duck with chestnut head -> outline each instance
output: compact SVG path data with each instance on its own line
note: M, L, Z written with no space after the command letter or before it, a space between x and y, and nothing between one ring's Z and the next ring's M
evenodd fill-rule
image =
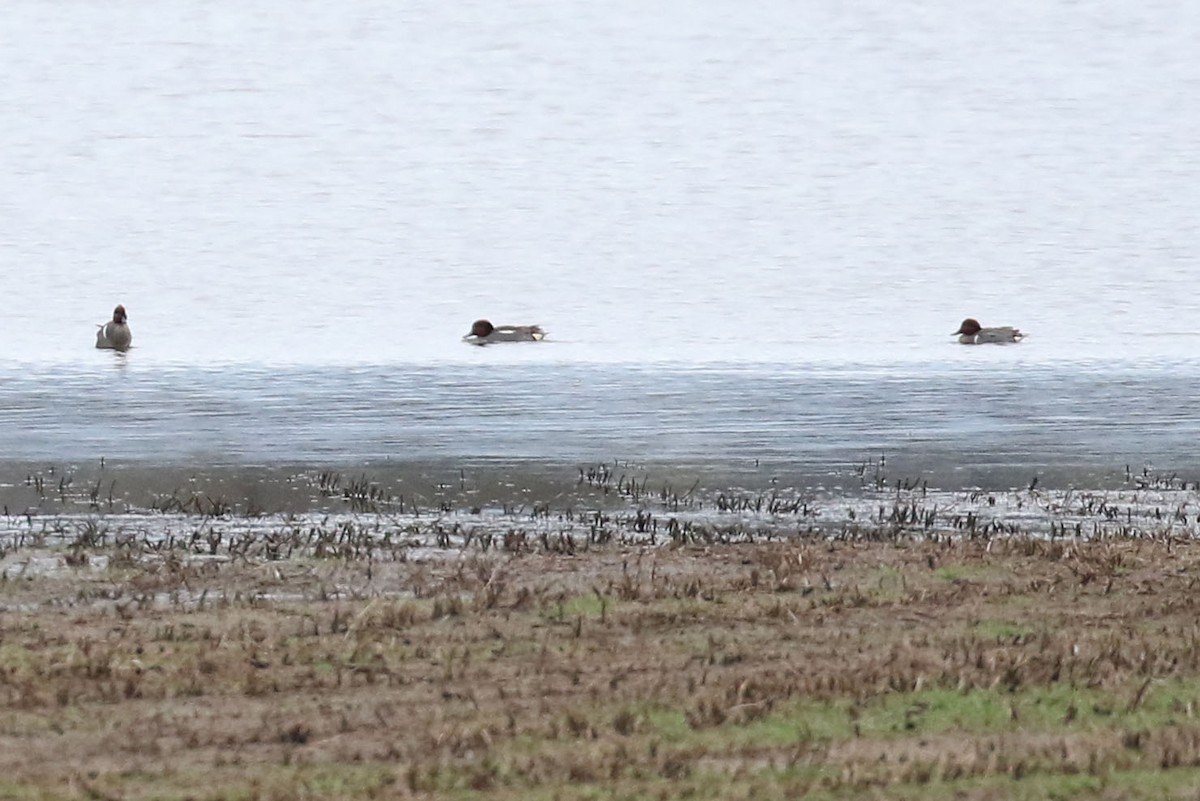
M112 320L98 327L96 338L96 348L123 351L128 350L131 345L132 339L131 331L127 321L127 314L123 305L117 305L113 313Z
M981 344L1001 344L1018 342L1025 336L1019 329L1010 326L996 327L982 327L978 321L972 318L967 318L961 324L959 329L953 334L959 337L959 343L968 345Z
M545 337L545 333L540 326L495 326L486 319L480 319L473 323L470 333L463 337L464 341L476 345L484 345L502 342L533 342L542 341Z

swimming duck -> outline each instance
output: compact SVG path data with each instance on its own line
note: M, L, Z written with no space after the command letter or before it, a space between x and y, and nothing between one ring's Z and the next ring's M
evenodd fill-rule
M112 320L98 327L96 339L96 348L124 351L131 347L132 335L127 320L126 310L123 305L117 305L114 310Z
M463 337L463 341L480 346L498 342L527 342L540 341L544 339L545 333L540 326L495 326L487 320L482 319L474 322L469 334Z
M961 323L960 328L952 335L958 335L960 344L1000 344L1018 342L1025 336L1019 329L1010 326L1000 327L982 327L976 319L968 318Z

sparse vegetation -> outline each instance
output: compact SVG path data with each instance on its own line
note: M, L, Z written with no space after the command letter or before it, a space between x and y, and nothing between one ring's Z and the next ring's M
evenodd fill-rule
M1200 630L1196 584L1200 561L1190 485L1134 486L1120 492L939 493L915 482L834 497L811 492L657 489L644 477L584 468L578 491L616 496L615 504L593 503L595 496L553 494L483 509L440 502L369 478L312 480L317 495L348 505L343 512L246 514L241 502L197 489L174 496L187 510L11 516L0 522L0 797L49 799L668 798L1143 799L1194 798L1200 790ZM470 489L465 475L442 488L447 494ZM87 503L96 483L76 481Z

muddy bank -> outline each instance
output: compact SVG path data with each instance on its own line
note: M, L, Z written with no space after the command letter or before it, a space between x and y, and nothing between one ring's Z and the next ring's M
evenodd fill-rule
M357 511L441 508L445 510L536 504L563 508L651 503L681 498L697 502L723 494L856 499L891 489L914 487L937 493L1042 491L1103 492L1152 487L1187 488L1200 483L1188 473L1117 463L1104 468L1012 468L978 470L915 464L902 456L870 455L856 461L817 466L751 459L693 463L662 463L615 460L600 462L477 459L376 462L350 465L296 464L221 466L208 463L148 463L105 460L60 463L0 461L0 510L7 514L104 513L149 510L207 513L225 511L241 514L297 514L345 510L349 504Z
M389 473L350 475L328 470L251 469L218 473L103 468L90 476L47 470L5 487L12 503L0 518L0 575L27 577L122 561L281 561L330 558L390 562L458 559L470 554L584 554L618 548L718 547L795 541L884 542L939 542L1029 539L1076 542L1192 540L1200 536L1200 487L1173 475L1129 471L1113 489L1052 489L1035 480L1027 486L1008 490L943 490L916 479L891 479L883 462L864 462L827 485L791 486L748 472L745 484L713 487L685 472L654 475L635 465L612 463L571 469L542 467L519 474L411 467Z
M1194 586L1200 566L1200 489L1175 474L1119 470L1108 487L1057 488L1035 481L999 490L938 488L925 478L896 477L888 460L866 460L824 480L795 483L752 464L736 479L622 463L479 470L445 464L351 472L305 467L201 471L130 466L38 467L5 482L0 552L0 797L157 799L562 798L859 798L875 792L907 798L1163 798L1200 789L1200 668Z
M0 797L139 799L582 798L688 797L705 799L822 797L1144 799L1191 796L1200 785L1200 667L1194 586L1200 552L1193 540L1054 541L1024 537L924 540L907 537L888 542L809 540L648 547L617 543L569 552L531 542L519 549L466 546L439 554L328 549L282 559L261 553L191 557L179 544L78 542L44 551L70 560L61 570L3 575L0 587Z

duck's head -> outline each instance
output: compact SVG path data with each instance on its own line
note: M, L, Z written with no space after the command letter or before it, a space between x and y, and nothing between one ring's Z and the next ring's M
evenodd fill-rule
M122 324L126 323L127 317L126 311L123 305L117 305L114 310L113 317L113 323Z
M952 335L963 335L972 336L977 334L983 329L978 321L972 318L967 318L961 323L960 328Z
M486 319L475 320L468 336L472 336L482 338L489 336L494 330L494 326Z

